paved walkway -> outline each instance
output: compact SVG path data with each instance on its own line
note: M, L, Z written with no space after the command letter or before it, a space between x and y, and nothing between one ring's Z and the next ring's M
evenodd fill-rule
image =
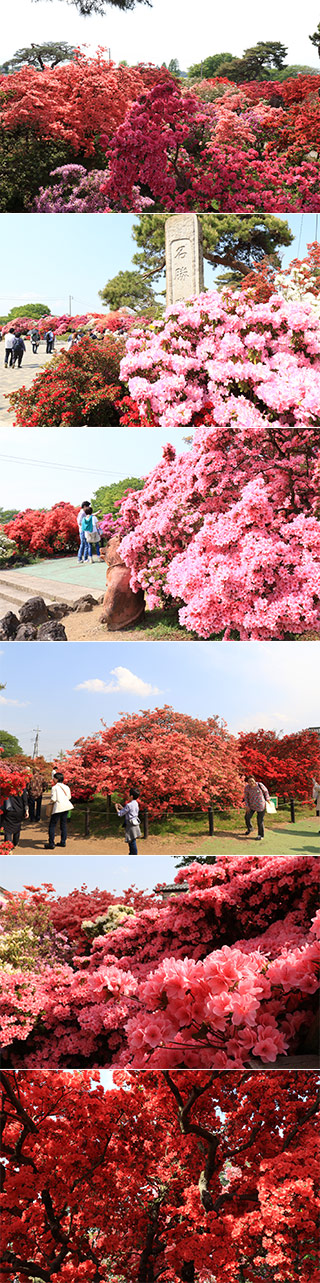
M89 592L98 601L105 590L106 572L105 562L96 560L90 565L86 563L79 564L76 555L70 557L44 560L34 565L30 565L14 570L0 570L0 619L11 609L15 614L24 602L32 596L42 596L47 603L66 601L71 604L81 596Z
M4 368L4 343L2 339L0 346L0 425L5 426L14 426L15 418L14 411L10 408L10 403L6 400L5 393L17 390L23 386L29 389L39 371L53 358L46 354L44 343L40 344L37 355L33 354L29 341L25 340L26 344L26 350L20 370L16 366L14 370L8 367Z

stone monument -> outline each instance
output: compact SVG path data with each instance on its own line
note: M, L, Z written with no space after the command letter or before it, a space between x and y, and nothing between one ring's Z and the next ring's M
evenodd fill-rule
M104 597L102 614L99 621L105 623L109 630L120 630L136 623L143 618L145 607L144 591L140 589L135 593L130 587L130 571L119 556L119 536L113 535L106 546L101 552L107 566L106 585L106 592Z
M182 213L168 217L165 224L166 268L166 296L167 306L193 297L201 293L204 287L203 270L202 228L197 215L193 213Z

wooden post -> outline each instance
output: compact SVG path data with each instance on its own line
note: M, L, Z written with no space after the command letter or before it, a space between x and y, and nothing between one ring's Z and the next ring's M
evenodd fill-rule
M90 808L89 804L86 804L85 809L85 822L84 835L87 839L90 835Z
M146 841L149 835L149 825L148 808L144 808L143 819L143 837Z
M295 807L294 800L292 797L290 800L290 804L291 822L294 823L295 823Z
M214 832L214 818L213 807L210 805L208 809L209 832L209 836L213 836Z

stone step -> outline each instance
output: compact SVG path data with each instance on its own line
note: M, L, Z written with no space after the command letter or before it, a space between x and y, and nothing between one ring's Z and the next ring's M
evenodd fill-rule
M0 573L0 603L1 619L8 610L13 609L15 613L24 602L35 596L42 596L48 605L54 602L65 602L70 605L89 592L99 602L103 589L83 583L81 567L79 567L79 578L77 584L63 583L47 579L24 574L20 576L18 571L13 572L8 571Z

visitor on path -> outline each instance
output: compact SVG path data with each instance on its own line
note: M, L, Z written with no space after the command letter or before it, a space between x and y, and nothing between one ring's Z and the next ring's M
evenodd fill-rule
M116 806L117 813L119 817L125 816L125 840L129 846L129 853L134 855L138 854L137 845L137 838L141 837L141 833L139 819L139 807L138 800L139 794L136 789L130 788L130 801L123 807Z
M46 335L46 353L48 354L52 354L54 345L54 335L52 331L53 330L49 330Z
M5 335L5 345L4 364L5 368L12 366L13 362L13 345L15 336L15 332L12 327Z
M26 346L23 339L22 335L15 335L13 342L13 357L12 364L14 368L17 362L19 370L22 363L23 356L26 351Z
M39 331L36 327L32 332L30 338L31 338L32 350L34 354L37 354L38 347L40 343L40 335Z
M71 800L71 794L69 786L64 783L64 776L62 772L57 771L52 784L51 795L51 801L49 807L49 817L48 843L45 844L45 849L54 849L55 845L55 833L58 819L60 823L60 846L65 848L67 839L67 824L68 816L73 808Z
M88 548L87 558L89 563L92 564L93 556L93 546L95 546L98 561L100 558L100 534L96 514L93 514L92 506L90 504L82 520L81 529L87 542Z
M32 777L29 783L28 791L29 818L31 823L40 821L41 815L41 807L44 784L43 778L37 768L32 768Z
M4 800L1 817L1 822L4 832L5 840L11 842L15 848L18 845L20 837L22 821L28 818L29 814L28 805L28 795L26 787L20 795L11 795Z
M261 840L264 836L264 818L266 807L266 802L270 803L270 797L267 788L260 782L258 783L252 775L247 780L244 792L246 833L247 837L252 831L253 827L251 821L255 811L257 814L258 836L256 840Z
M90 507L89 501L83 501L77 517L79 532L79 537L80 541L78 555L78 562L80 564L87 560L88 554L88 549L89 545L85 537L85 533L82 527L82 522Z

